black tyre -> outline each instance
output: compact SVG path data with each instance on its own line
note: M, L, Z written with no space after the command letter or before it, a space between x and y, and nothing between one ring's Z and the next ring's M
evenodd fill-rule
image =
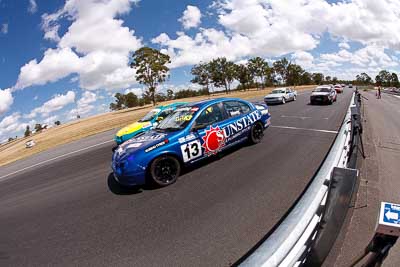
M262 123L260 122L256 122L251 128L249 137L249 141L251 144L255 144L260 143L262 139L264 136L264 128Z
M166 155L165 156L161 156L157 158L151 163L150 168L150 176L153 182L158 186L162 187L167 186L176 182L181 170L181 166L179 160L172 156Z
M286 100L284 96L282 99L282 104L285 104L286 102Z

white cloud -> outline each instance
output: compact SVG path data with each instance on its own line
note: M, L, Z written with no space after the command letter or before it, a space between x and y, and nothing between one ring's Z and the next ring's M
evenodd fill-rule
M377 66L384 68L398 66L399 62L392 58L385 52L385 48L381 46L374 45L370 45L355 51L351 53L343 49L336 53L326 54L321 54L320 56L321 60L328 62L345 63L350 63L356 65L360 67Z
M307 69L313 66L313 63L314 59L313 55L307 52L303 51L296 51L292 56L292 57L296 64L297 64Z
M40 62L35 59L26 64L21 68L19 76L16 84L14 89L22 89L34 85L41 85L45 84L49 82L54 82L69 75L82 69L82 61L70 48L66 48L62 49L58 48L56 49L49 49L45 52L44 56Z
M37 11L37 4L35 0L29 0L28 12L32 14L36 13Z
M128 88L130 89L126 89L124 93L124 94L133 93L138 96L142 96L142 92L145 91L141 88Z
M47 124L48 125L53 125L56 120L57 122L58 116L56 115L48 117L44 119L43 118L43 123Z
M339 48L345 49L349 50L347 49L350 49L350 45L346 42L341 42L338 44Z
M11 89L7 89L3 90L0 89L0 115L1 115L6 112L10 108L13 103L14 99L11 93Z
M90 113L95 107L94 103L96 102L98 98L96 93L88 91L84 91L86 92L83 92L82 96L77 102L77 108L74 108L70 110L67 114L67 118L70 119L75 119L78 114L80 115L84 115Z
M8 29L9 27L8 23L5 23L1 25L0 33L1 32L3 34L7 34L8 33Z
M67 0L63 8L52 14L43 14L42 19L42 28L45 33L44 38L53 41L57 42L57 48L47 50L41 61L33 60L22 67L15 88L21 89L34 85L42 85L49 82L53 82L73 74L77 74L81 88L92 90L103 89L125 88L135 83L135 71L128 66L129 52L141 47L141 40L134 35L134 31L123 25L123 20L115 18L130 11L132 5L139 1L125 0L109 0L105 1L89 0L85 1L73 0ZM61 20L66 18L72 22L64 36L60 37L58 32Z
M75 99L75 92L71 91L69 91L64 95L60 94L53 97L53 98L46 102L40 107L38 107L32 110L28 115L24 116L26 118L34 118L40 114L43 118L54 112L62 109L66 106L72 103L74 103Z
M10 137L14 137L17 136L20 132L25 130L27 125L29 125L29 123L23 122L21 120L21 114L18 112L16 112L12 114L3 118L0 122L0 140L7 140L9 136Z
M218 16L219 30L211 28L207 29L200 28L197 34L193 36L180 33L177 38L172 39L164 32L152 40L153 43L161 45L162 51L169 54L172 59L171 67L176 67L195 64L201 61L207 61L214 57L223 56L235 61L254 56L272 57L285 55L299 51L311 51L317 47L323 34L327 32L331 35L333 40L347 40L339 44L340 48L346 50L350 48L348 42L359 42L366 47L377 46L393 49L400 48L400 24L399 1L383 0L378 2L374 0L358 0L330 3L324 0L291 1L273 0L217 0L211 6L216 12Z
M201 16L202 18L201 12L199 8L195 6L188 5L183 13L183 15L179 20L182 24L185 30L186 29L195 28L199 26L201 22Z

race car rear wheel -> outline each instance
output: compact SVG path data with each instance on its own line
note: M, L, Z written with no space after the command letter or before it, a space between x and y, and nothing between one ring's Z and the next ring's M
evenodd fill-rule
M256 122L251 128L250 132L249 141L251 144L255 144L260 143L264 135L264 130L263 126L261 122Z
M154 183L159 186L163 187L175 183L180 173L181 169L180 162L176 158L172 156L167 155L156 158L151 164L150 167L150 175Z

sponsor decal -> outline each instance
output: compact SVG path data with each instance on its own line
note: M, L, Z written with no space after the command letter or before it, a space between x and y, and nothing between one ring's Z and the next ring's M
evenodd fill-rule
M258 110L255 111L237 120L223 128L223 132L225 137L228 141L236 137L237 137L238 132L239 134L244 131L248 131L250 126L260 119L261 119L261 112Z
M183 143L196 139L196 136L194 134L190 134L184 137L182 137L178 139L179 143Z
M186 162L193 160L203 155L202 154L201 144L199 140L195 140L193 141L183 145L181 145L181 152L183 157L183 161Z
M149 147L146 149L145 150L146 154L147 153L153 150L165 145L169 143L169 141L170 140L166 139L165 140L161 142Z
M131 143L127 145L126 148L137 148L141 146L143 144L141 143Z
M165 137L167 135L163 134L159 133L161 134L156 133L158 134L146 135L139 136L130 140L133 140L134 142L141 141L148 141L159 140Z
M202 147L204 148L204 152L207 156L218 153L224 146L225 144L225 138L224 131L219 128L219 126L218 126L214 128L211 126L208 130L206 128L205 134L202 138L204 142L203 141Z
M193 107L189 110L193 112L197 112L199 109L199 107Z
M120 156L122 154L123 150L123 149L120 145L116 150L117 155Z
M177 117L176 118L175 120L178 122L186 121L190 121L191 120L193 116L191 115L185 115Z

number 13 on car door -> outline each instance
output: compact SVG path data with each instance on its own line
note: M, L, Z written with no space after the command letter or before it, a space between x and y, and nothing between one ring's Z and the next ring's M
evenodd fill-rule
M199 140L195 140L186 144L181 145L181 150L184 162L192 161L193 160L201 156L202 155L202 151L201 144Z

